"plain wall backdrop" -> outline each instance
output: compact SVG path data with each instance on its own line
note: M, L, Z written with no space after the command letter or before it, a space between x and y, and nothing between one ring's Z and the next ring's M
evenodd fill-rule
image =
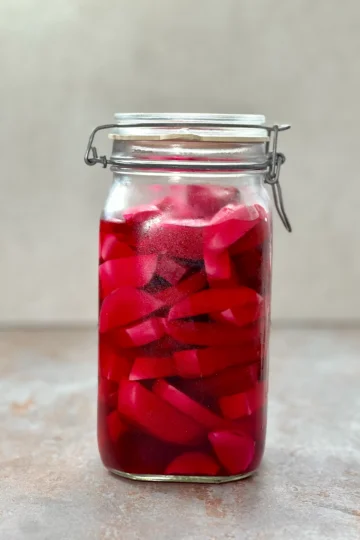
M150 111L265 113L269 120L292 123L292 130L281 136L281 149L288 157L281 176L286 205L295 232L288 234L275 216L273 316L275 320L360 320L359 286L360 268L359 215L360 187L358 167L360 74L359 61L360 39L360 2L353 0L340 3L336 0L147 0L52 0L0 0L0 148L1 164L0 253L0 323L95 322L97 314L97 224L112 173L83 165L83 155L89 134L93 126L111 121L113 112ZM103 138L100 143L110 150L110 145Z

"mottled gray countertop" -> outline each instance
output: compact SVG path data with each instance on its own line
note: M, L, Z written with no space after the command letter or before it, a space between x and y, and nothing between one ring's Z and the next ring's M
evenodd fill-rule
M96 389L96 330L44 331L4 331L0 335L0 540L128 540L132 539L177 540L253 539L270 540L334 539L345 540L360 540L360 330L274 330L272 336L269 423L266 455L260 471L248 480L222 485L197 485L134 483L110 475L103 468L98 457L95 434Z

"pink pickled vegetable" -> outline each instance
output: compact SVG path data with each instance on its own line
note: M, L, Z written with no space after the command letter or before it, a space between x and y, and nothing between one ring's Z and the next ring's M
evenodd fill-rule
M117 400L117 395L118 385L113 381L101 378L99 381L98 390L98 398L99 404L104 404L107 408L112 409L116 408Z
M140 347L158 340L164 336L165 332L165 328L162 317L154 317L132 326L113 329L112 336L114 341L120 348L127 348Z
M155 272L157 263L157 255L140 255L138 256L129 256L125 258L115 259L109 260L100 265L99 270L99 274L103 295L106 296L118 288L125 286L142 287L148 283L152 278Z
M153 389L154 393L183 413L189 416L194 420L208 429L213 430L221 427L224 423L223 419L211 411L201 405L176 388L165 381L160 379L154 384Z
M131 287L119 287L105 298L102 304L99 319L99 328L100 332L105 332L119 326L123 326L129 323L142 318L148 315L162 307L163 303L149 294Z
M224 250L243 236L256 225L259 219L259 212L254 206L236 205L229 204L221 209L212 219L209 226L206 229L204 241L207 249L218 250Z
M192 259L202 259L203 233L203 229L206 224L203 220L179 220L156 218L152 223L148 223L141 234L137 235L136 246L140 253L162 253L167 252L168 256Z
M118 354L112 347L105 343L100 343L99 348L99 354L102 361L101 362L99 367L100 375L104 378L112 381L119 382L123 378L127 378L130 372L131 364L130 360L122 355Z
M230 203L234 203L238 202L239 196L239 191L233 187L224 187L208 185L191 185L187 187L187 196L188 204L195 210L197 217L211 217L219 211L224 206Z
M115 442L119 439L121 435L127 431L127 427L125 423L121 419L117 410L113 410L107 417L107 425L109 436L111 441Z
M267 365L270 307L271 261L271 219L264 207L251 201L255 190L222 185L193 185L177 183L151 185L147 183L139 189L146 204L124 210L123 221L100 221L100 245L98 442L104 465L112 470L137 475L173 475L213 477L247 474L255 470L261 459L266 431ZM179 167L184 156L178 155Z
M264 315L264 309L263 298L252 289L245 287L239 287L238 291L244 292L243 303L219 312L211 314L213 319L222 322L227 322L242 327L254 322Z
M161 213L158 207L154 205L141 205L128 209L123 212L123 216L126 221L136 223L141 223L157 216Z
M101 249L100 254L101 258L105 261L113 259L117 259L131 256L135 255L134 250L123 241L118 240L115 236L108 234L102 239L101 245Z
M249 345L241 347L211 347L203 349L192 349L183 351L175 352L174 357L177 373L182 377L189 378L206 377L214 374L234 365L241 364L246 364L260 360L260 351Z
M226 250L221 252L211 250L204 248L204 260L206 273L210 280L229 280L231 276L232 272L231 263L228 252Z
M191 295L175 305L170 311L168 317L170 321L176 319L191 317L202 314L208 314L214 312L220 312L233 308L237 308L237 317L240 322L242 313L244 312L242 325L246 325L249 322L253 322L254 315L250 321L245 320L249 318L249 311L254 312L259 312L259 305L262 299L256 292L251 289L244 287L240 287L233 289L209 289Z
M183 278L187 271L187 269L172 259L165 256L160 256L157 264L156 273L161 277L173 285L179 282Z
M242 345L251 341L256 343L259 339L259 331L256 326L244 327L240 329L231 325L220 323L186 322L177 320L173 321L165 321L166 333L178 341L190 345L223 346Z
M180 455L173 460L167 467L164 473L170 475L174 474L183 475L205 475L214 476L219 472L220 466L213 458L206 454L201 452L187 452Z
M168 357L139 357L135 359L135 360L128 379L133 380L152 379L172 376L177 375L173 359Z
M143 387L140 383L131 381L121 381L118 394L118 408L120 415L141 428L155 437L168 442L178 444L194 444L203 438L203 428L189 417L181 413L150 391Z
M178 384L183 391L198 399L203 399L204 397L216 399L247 390L255 385L259 376L259 365L256 363L244 366L240 365L229 367L215 374L208 377L193 380L185 379Z
M204 288L207 284L206 275L202 272L198 272L178 283L175 287L170 287L156 294L155 297L162 302L167 305L172 305L187 297L187 296Z
M268 224L263 220L261 220L248 232L237 241L231 245L229 250L231 255L236 255L255 248L259 246L268 238L269 232Z
M266 397L266 388L265 384L261 382L254 387L244 392L226 396L220 399L219 404L224 416L233 419L239 418L243 416L250 415L264 405Z
M246 472L254 457L255 449L255 443L249 435L228 431L218 431L209 434L209 440L219 460L229 473L235 475Z

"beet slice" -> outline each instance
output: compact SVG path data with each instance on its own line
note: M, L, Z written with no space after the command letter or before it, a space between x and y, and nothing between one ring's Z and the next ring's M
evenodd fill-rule
M164 212L167 211L171 210L171 209L173 205L173 200L171 196L166 196L154 202L157 208Z
M168 256L197 260L202 258L203 244L203 229L207 224L206 220L184 219L180 220L172 219L165 216L146 222L137 233L134 243L137 249L141 253L167 253Z
M217 322L213 323L174 321L167 320L164 324L167 334L180 342L191 345L218 346L223 346L242 345L249 342L255 342L260 340L259 328L255 325L240 328L230 325Z
M157 275L169 282L170 284L174 285L180 281L183 278L187 271L187 269L172 259L163 255L162 254L159 258L156 270Z
M126 378L129 376L131 365L131 361L123 355L118 354L106 343L100 343L99 348L99 371L100 375L104 378L112 381L119 382L122 378Z
M180 184L175 185L170 185L170 196L171 202L170 211L172 218L177 218L188 219L201 217L197 215L196 209L192 207L188 200L188 194L189 186Z
M187 475L203 475L214 476L218 474L220 467L218 463L211 457L209 455L202 452L186 452L178 456L169 464L165 470L165 474L172 475L172 474Z
M220 417L195 401L179 390L165 381L166 380L157 380L153 387L153 392L164 400L183 413L187 415L200 424L210 430L220 429L224 424L224 420Z
M183 280L174 287L170 287L156 294L155 297L156 298L168 306L175 304L185 298L191 294L200 290L207 286L207 282L206 277L204 272L200 271Z
M255 455L255 444L253 440L249 435L230 431L218 431L209 434L209 440L218 458L225 468L233 475L245 472L249 467Z
M101 242L100 254L101 258L105 261L113 259L117 259L134 256L135 254L134 250L124 242L120 240L115 236L111 234L105 234Z
M212 319L222 322L228 322L235 325L240 327L245 326L259 319L263 314L262 304L259 305L252 304L239 308L229 309L220 313L212 314Z
M144 204L124 210L123 215L124 219L128 222L137 223L141 223L162 214L157 206L149 204Z
M134 474L140 474L159 475L163 474L166 467L179 453L187 449L176 444L167 443L139 430L132 428L123 434L118 444L111 444L109 453L105 462L106 467ZM104 456L104 450L101 455Z
M266 432L266 422L267 418L266 411L266 406L256 410L253 414L246 416L240 418L235 420L229 420L229 423L231 423L231 429L238 431L242 433L247 433L257 442L264 440Z
M223 311L218 313L212 313L211 315L213 319L221 322L227 322L242 327L252 323L256 321L265 315L265 304L263 298L252 289L245 287L239 287L239 290L245 291L252 291L251 295L247 292L244 294L244 303L241 305Z
M242 237L257 224L259 217L259 213L255 206L237 205L230 204L225 206L213 217L205 231L204 238L204 242L207 248L220 251L225 249Z
M168 317L169 322L176 319L191 317L202 314L208 314L213 312L222 311L237 307L237 311L239 322L241 319L242 308L244 312L244 320L246 319L249 306L254 306L253 311L259 311L259 305L262 300L260 296L254 291L246 287L239 287L231 289L208 289L194 294L177 303L170 311ZM242 325L247 324L244 321Z
M223 413L227 418L234 419L253 414L258 409L264 406L266 401L266 391L267 385L263 382L258 382L256 386L246 391L232 395L226 396L220 399L219 402L220 407Z
M230 203L237 203L239 198L239 191L233 187L227 187L212 185L189 185L187 188L187 197L188 203L194 210L198 217L211 217L219 211L224 206Z
M197 399L202 399L206 396L213 399L217 399L221 397L226 396L245 391L254 386L258 380L260 372L260 367L259 362L244 366L240 365L228 367L220 372L205 378L200 378L196 380L184 379L177 384L183 391Z
M110 440L113 442L117 442L121 435L126 432L128 428L126 424L122 421L117 410L113 410L110 414L107 415L106 420L107 428Z
M237 241L229 247L229 251L231 255L236 255L255 248L259 246L265 242L268 238L270 233L270 227L267 221L263 220L256 224L253 228Z
M251 388L256 384L259 377L260 369L259 363L251 363L253 364L243 366L241 365L230 367L218 374L212 376L204 380L206 392L214 397L228 396L237 392Z
M120 384L118 395L118 409L121 415L155 437L167 442L186 445L200 442L204 436L204 432L203 428L189 417L181 413L152 392L143 387L140 383L136 382L123 380Z
M229 255L227 250L220 252L208 249L205 246L204 251L204 261L206 273L210 280L226 280L230 279L232 272L231 263Z
M177 374L174 362L171 357L139 357L135 359L135 360L130 373L129 379L134 380L153 379L158 378L174 376Z
M190 349L174 353L174 359L178 375L185 378L207 377L223 370L229 367L240 364L248 364L260 360L260 350L252 346L245 346L243 347L211 347L203 349Z
M129 256L125 258L115 259L109 260L100 265L99 270L99 275L102 291L102 293L106 296L116 289L124 286L143 287L151 280L155 272L157 263L157 255L139 255L137 256Z
M101 308L99 319L99 328L100 332L105 332L118 326L122 326L142 318L161 308L164 304L159 300L143 291L130 287L120 287L104 298Z
M117 395L118 385L113 381L106 379L100 378L98 385L98 399L99 403L106 406L109 410L116 408L117 402Z
M128 348L141 347L158 340L165 335L165 326L162 318L158 317L154 317L142 322L126 328L116 328L112 333L112 337L117 346L124 348Z

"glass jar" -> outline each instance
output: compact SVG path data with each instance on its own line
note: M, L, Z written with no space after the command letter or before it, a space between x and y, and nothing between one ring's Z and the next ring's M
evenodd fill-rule
M98 443L103 464L112 472L131 479L196 482L224 482L247 477L257 469L264 452L268 380L268 350L270 317L272 229L271 206L265 183L272 184L277 208L286 227L291 230L283 208L278 171L285 158L276 151L278 132L290 126L265 126L265 117L258 115L115 114L115 123L96 128L91 135L85 158L87 164L111 165L113 181L100 221ZM93 143L95 133L108 128L114 145L111 158L99 157Z

